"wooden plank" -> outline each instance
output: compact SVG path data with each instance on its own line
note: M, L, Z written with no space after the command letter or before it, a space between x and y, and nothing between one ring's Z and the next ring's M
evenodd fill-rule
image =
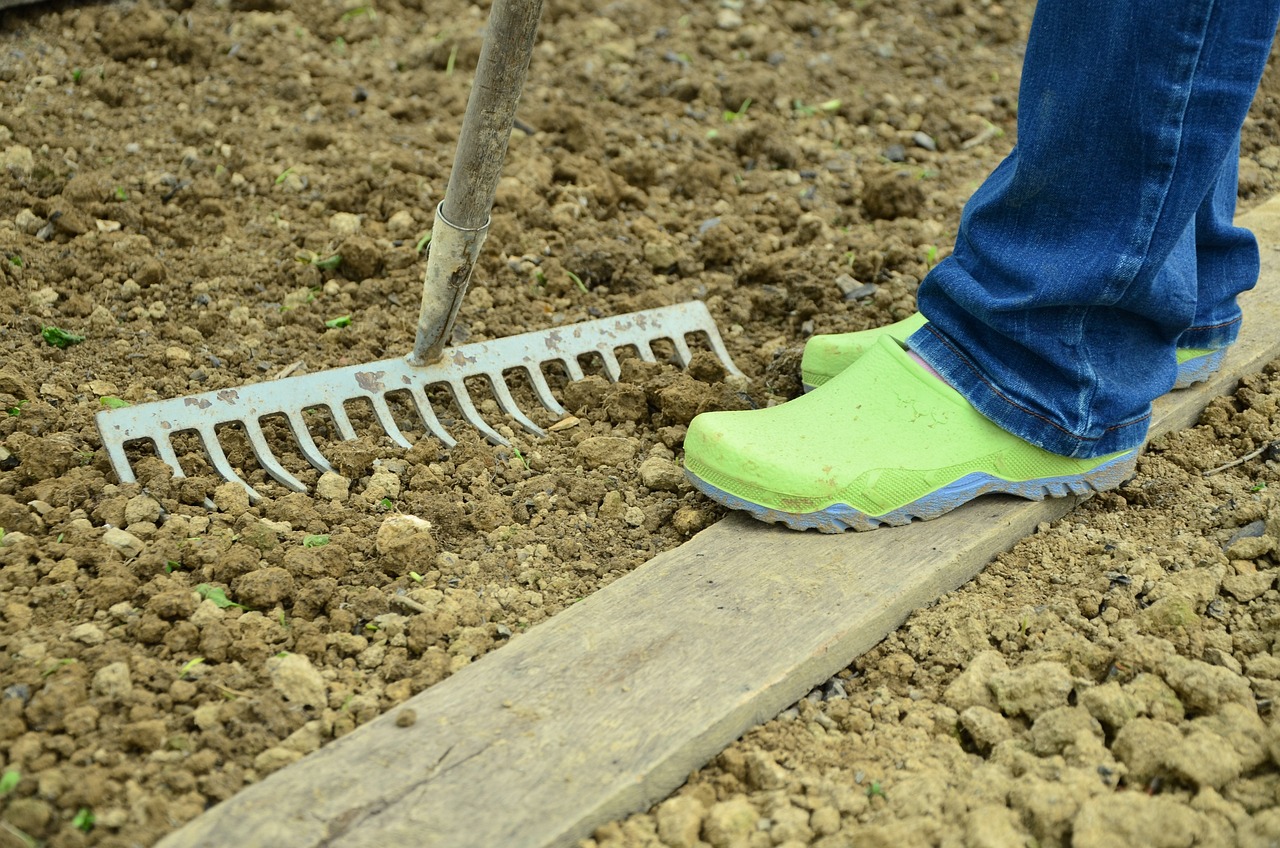
M165 848L243 844L286 846L564 846L590 834L594 827L652 804L750 727L771 717L881 640L915 610L968 581L997 553L1074 506L1073 498L1033 503L990 496L932 522L841 536L794 533L732 515L409 701L417 723L399 728L395 710L229 799L159 843ZM1158 403L1152 435L1189 425L1212 397L1232 390L1239 376L1259 369L1280 352L1280 198L1245 217L1264 245L1264 277L1260 288L1243 299L1247 322L1221 373L1202 386L1172 394Z

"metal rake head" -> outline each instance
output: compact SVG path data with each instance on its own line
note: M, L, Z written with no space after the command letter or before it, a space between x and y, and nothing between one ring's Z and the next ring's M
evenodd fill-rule
M130 442L151 441L158 457L172 469L175 477L185 476L172 441L178 433L195 433L214 470L224 479L242 484L254 503L262 496L237 473L219 441L218 427L239 424L260 466L268 475L291 491L306 492L304 484L284 467L270 446L261 422L265 416L284 416L301 455L320 472L335 470L320 450L307 424L304 410L325 407L340 437L347 441L358 436L344 405L352 400L366 400L379 426L395 444L408 448L410 443L394 420L387 396L403 392L411 401L426 430L450 447L457 443L438 418L426 393L430 386L446 387L462 417L494 444L508 443L479 413L464 382L477 376L487 380L499 408L526 430L541 437L543 430L519 408L505 380L513 369L524 372L541 406L559 418L568 414L554 396L541 367L558 362L573 381L585 377L578 357L598 355L610 380L621 378L617 350L631 347L643 361L656 361L651 344L662 339L670 343L679 366L686 367L691 359L687 336L702 335L730 373L739 375L704 304L696 301L451 348L439 363L419 367L399 358L98 412L96 422L113 467L122 484L137 481L125 449Z

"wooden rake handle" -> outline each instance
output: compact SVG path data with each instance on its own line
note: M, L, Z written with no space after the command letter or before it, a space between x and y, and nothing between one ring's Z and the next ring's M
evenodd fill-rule
M542 0L494 0L444 200L436 209L414 350L409 357L412 364L425 365L438 361L449 338L489 223L489 217L532 52L535 35L543 4Z

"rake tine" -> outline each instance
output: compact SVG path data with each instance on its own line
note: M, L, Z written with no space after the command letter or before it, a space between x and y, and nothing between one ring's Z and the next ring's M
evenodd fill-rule
M303 418L301 410L295 411L290 410L285 413L287 417L292 432L303 456L312 466L323 472L337 473L333 467L321 453Z
M578 381L585 378L584 371L575 356L567 355L560 359L564 366L571 381Z
M602 359L605 370L611 381L617 383L621 377L621 371L619 363L613 350L606 348L599 348L598 352Z
M342 403L329 403L328 408L332 418L342 440L353 440L358 437Z
M506 446L510 443L498 433L483 419L475 407L465 386L461 381L450 380L449 385L452 391L456 402L463 416L472 426L481 431L485 438L494 444Z
M393 416L384 396L380 394L369 396L377 420L387 434L396 445L405 449L412 448L411 444L405 437L395 422Z
M638 343L634 346L639 358L645 362L657 362L657 358L652 349L651 345L646 343Z
M104 446L114 469L116 469L117 476L122 484L134 483L137 479L129 462L122 442L104 440ZM161 451L160 440L154 439L158 455ZM176 463L169 463L176 468Z
M526 416L517 404L501 374L486 374L498 404L503 411L514 419L524 429L538 436L542 436L546 433L534 422Z
M683 335L675 335L671 340L674 346L675 353L675 357L679 366L683 368L687 367L692 358L692 354Z
M564 417L568 413L558 402L552 393L550 386L540 369L536 365L527 367L526 370L530 378L534 391L542 405L550 412L558 417Z
M156 448L157 457L168 465L173 471L174 478L181 478L186 476L182 468L175 451L168 437L164 437L166 438L153 440ZM132 482L134 478L129 481L124 481L122 476L122 482ZM132 471L129 476L133 478Z
M410 393L420 417L428 430L448 448L455 446L456 441L440 422L433 409L422 387L416 384L409 386Z
M271 450L258 420L252 418L242 421L245 432L259 464L271 477L286 487L296 492L305 492L306 488L303 483L282 466Z
M723 341L717 333L713 332L708 332L708 339L714 353L725 367L728 373L739 377L743 376L741 371L736 367Z
M252 503L256 503L262 500L262 496L236 473L229 461L218 440L215 432L210 428L201 427L196 429L214 468L222 478L230 482L238 482L245 488Z

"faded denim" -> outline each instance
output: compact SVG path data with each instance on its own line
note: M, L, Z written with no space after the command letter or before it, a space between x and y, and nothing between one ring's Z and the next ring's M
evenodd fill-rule
M1242 317L1235 296L1257 284L1259 252L1253 234L1232 225L1237 189L1239 133L1266 63L1280 12L1280 0L1039 0L1032 25L1020 88L1017 146L969 200L962 215L955 250L922 281L917 303L930 322L907 343L995 424L1051 452L1074 457L1096 457L1136 447L1145 440L1152 401L1172 388L1176 373L1175 348L1220 348L1234 341Z

